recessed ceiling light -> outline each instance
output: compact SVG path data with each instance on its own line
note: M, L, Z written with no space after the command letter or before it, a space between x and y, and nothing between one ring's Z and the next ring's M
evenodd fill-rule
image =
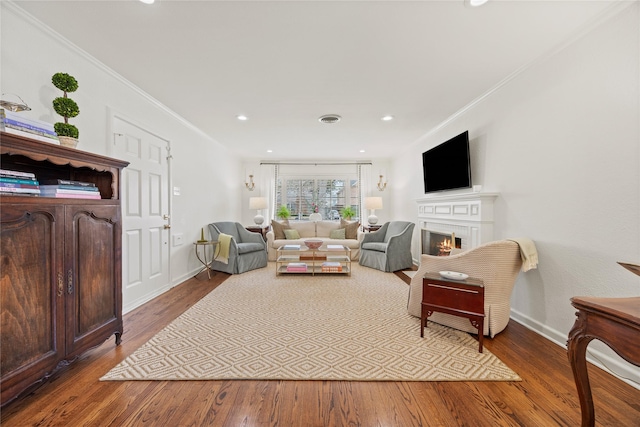
M155 0L139 0L142 2L146 4L153 4Z
M472 7L476 7L484 5L488 0L467 0L469 5Z
M391 115L386 115L382 117L381 120L385 121L389 121L393 120L394 117Z
M365 151L366 150L362 149L361 148L360 153L364 153Z
M268 148L267 153L271 153L274 151L270 149L269 150Z
M239 120L244 121L248 120L248 117L244 115L238 115L237 118Z
M339 122L341 120L341 116L334 114L328 114L322 116L318 119L321 123L325 123L330 124Z

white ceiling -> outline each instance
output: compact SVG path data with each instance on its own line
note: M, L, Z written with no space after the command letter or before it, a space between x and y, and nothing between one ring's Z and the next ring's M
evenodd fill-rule
M494 0L479 8L466 7L464 0L426 1L214 1L158 0L151 6L135 0L109 1L19 1L15 3L212 137L247 159L375 159L391 157L400 147L410 145L448 117L519 69L566 41L616 1L552 1ZM342 122L322 125L317 118L329 113L342 116ZM396 118L386 123L380 118L389 113ZM250 118L242 123L235 117L243 113Z

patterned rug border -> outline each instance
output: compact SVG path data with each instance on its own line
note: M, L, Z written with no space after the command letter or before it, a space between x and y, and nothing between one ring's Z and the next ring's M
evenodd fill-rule
M176 381L246 380L337 381L521 381L520 377L485 347L483 353L477 352L477 340L467 333L429 322L424 339L419 337L419 319L405 313L408 285L392 273L385 273L353 264L352 276L310 276L288 275L275 277L275 264L270 262L267 268L232 276L182 314L102 377L99 381ZM361 306L356 303L365 294L369 303ZM255 297L250 302L244 301L247 296ZM348 301L341 307L336 307L340 301ZM291 304L286 298L293 298L296 304ZM265 320L267 314L274 317Z

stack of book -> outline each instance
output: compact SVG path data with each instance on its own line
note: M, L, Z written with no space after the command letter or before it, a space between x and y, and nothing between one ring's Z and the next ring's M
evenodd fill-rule
M54 180L42 180L40 187L40 192L43 197L68 198L91 199L102 199L99 190L94 183L61 179L56 179Z
M282 250L300 250L301 245L297 244L298 245L291 244L287 244L282 247Z
M4 194L32 196L37 196L41 194L39 183L36 178L34 173L16 171L10 170L0 169L0 193Z
M38 120L27 118L22 114L2 109L0 109L0 130L9 133L27 137L50 143L59 144L58 136L54 130L53 124Z
M292 263L288 263L287 268L287 272L307 272L307 263L294 262Z
M321 268L322 272L342 272L342 266L340 262L332 262L328 261L322 263Z

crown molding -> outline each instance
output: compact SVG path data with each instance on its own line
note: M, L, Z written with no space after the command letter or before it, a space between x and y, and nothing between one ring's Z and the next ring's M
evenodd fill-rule
M603 12L588 21L545 53L528 63L520 67L499 82L484 93L454 113L422 136L417 139L412 146L415 145L431 136L472 109L497 92L513 80L528 70L541 63L549 59L616 15L637 3L637 0L624 0L614 3L605 8Z
M57 42L70 51L78 55L100 70L116 80L157 108L170 116L186 127L213 142L217 142L209 135L153 97L87 52L67 39L47 25L20 7L12 0L3 0L2 3L7 10L13 13L30 24L36 29Z

